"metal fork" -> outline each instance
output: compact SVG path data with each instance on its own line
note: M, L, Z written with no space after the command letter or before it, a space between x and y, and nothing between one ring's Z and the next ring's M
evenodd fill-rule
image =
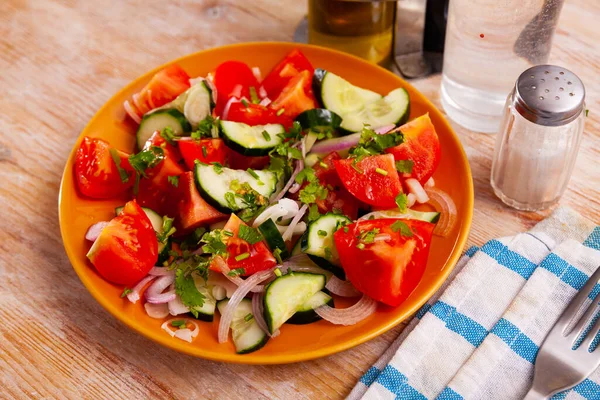
M555 324L541 346L536 359L533 384L523 400L530 400L547 399L559 392L572 388L581 382L594 372L600 365L600 345L592 352L587 351L600 329L600 317L588 332L585 331L596 311L600 293L596 295L594 299L582 309L594 287L600 279L600 266L572 301ZM583 333L583 340L578 348L574 350L572 348ZM581 318L576 318L579 314Z

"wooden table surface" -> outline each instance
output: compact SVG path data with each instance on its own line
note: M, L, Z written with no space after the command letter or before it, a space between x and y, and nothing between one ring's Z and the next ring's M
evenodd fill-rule
M296 25L306 11L305 0L204 1L80 0L1 0L0 9L0 215L4 224L0 229L0 399L51 398L71 399L222 398L336 399L346 396L359 377L378 357L401 330L401 326L376 339L345 352L315 361L279 366L255 366L233 365L192 358L162 347L127 329L98 305L77 278L65 254L60 237L57 210L58 190L64 163L78 135L97 110L120 88L142 73L171 59L206 48L242 41L291 40ZM561 202L600 223L600 79L600 24L600 1L567 0L562 12L550 61L573 70L586 84L589 113L582 145L570 185ZM455 125L471 163L475 187L475 209L469 245L480 245L489 239L526 230L548 213L521 213L505 207L492 193L489 178L494 137L470 132ZM412 82L439 106L440 75Z

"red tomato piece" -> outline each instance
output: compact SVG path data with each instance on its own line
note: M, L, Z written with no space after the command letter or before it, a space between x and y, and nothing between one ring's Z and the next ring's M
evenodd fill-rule
M238 169L245 170L251 168L257 170L264 169L269 165L270 161L270 156L255 156L257 157L243 155L231 149L227 148L228 150L228 161L230 168L234 169Z
M278 110L284 109L283 114L291 118L294 118L304 111L317 108L317 104L311 89L312 74L308 71L302 71L301 73L293 77L274 101L270 105L271 109Z
M263 80L262 85L271 99L277 98L293 77L303 71L308 71L311 77L314 71L314 68L310 62L299 49L294 49L278 64L277 64Z
M205 163L218 162L222 164L225 164L227 149L222 139L206 139L196 140L189 138L183 138L177 141L179 149L187 167L191 170L193 170L195 165L195 159Z
M317 200L317 204L321 213L331 212L335 209L339 209L344 214L353 220L357 218L358 213L359 203L348 191L342 183L336 171L334 161L341 158L337 152L332 152L313 167L315 173L321 184L329 187L327 199L323 200Z
M110 152L111 147L106 141L95 138L84 137L76 154L74 173L76 182L80 193L91 198L102 199L114 197L124 192L132 186L135 180L132 169L128 160L128 154L115 149L120 160L120 166L130 174L127 182L122 182L120 174L117 166L113 160Z
M385 208L392 208L396 207L395 199L398 194L402 192L402 188L397 170L396 170L394 158L391 154L386 154L382 155L370 156L364 158L355 164L353 159L334 160L336 170L342 182L349 192L361 201L374 206Z
M148 274L149 270L154 266L158 258L158 241L154 230L149 219L139 205L133 200L125 204L123 211L109 222L92 246L87 256L100 275L107 280L113 283L132 286Z
M425 184L433 174L439 165L441 154L441 146L437 134L428 114L426 114L415 119L400 127L400 131L404 134L405 142L397 146L388 149L385 151L393 155L396 160L412 160L414 164L410 177L417 179L421 184Z
M246 107L242 102L231 104L228 112L227 119L229 121L239 122L247 124L251 126L271 124L281 124L288 129L293 125L293 119L286 115L277 115L277 111L257 104L248 103Z
M188 233L199 227L226 219L228 216L220 212L208 204L200 195L195 185L194 172L188 171L179 176L177 188L170 193L169 200L169 209L166 214L175 219L174 223L177 230L177 235Z
M217 91L217 96L216 115L221 116L223 110L226 104L233 95L239 98L243 97L250 98L250 93L249 88L254 87L258 92L259 88L259 83L248 65L240 61L231 60L218 65L213 76L213 82ZM241 91L236 93L239 84Z
M348 229L340 229L334 235L334 239L341 263L347 277L358 290L372 298L390 306L398 306L406 299L419 283L425 271L434 224L428 222L416 220L378 219L357 222L347 226ZM359 238L362 233L371 231L378 228L378 235L386 235L390 239L369 243L361 242ZM392 226L397 221L402 221L412 232L411 236L403 234L401 230L395 232Z
M223 229L233 233L232 237L224 236L224 241L226 244L229 255L227 262L230 269L236 269L243 268L245 272L240 275L246 276L251 275L257 272L274 267L278 263L269 250L264 240L254 244L251 244L244 240L238 237L239 229L240 225L246 224L234 214L231 214L230 218ZM247 258L236 260L237 256L248 254ZM217 268L211 266L212 270Z
M155 108L160 107L172 101L178 96L190 87L189 76L179 65L173 64L156 73L147 85L138 93L137 98L133 103L141 114L140 117L149 111Z

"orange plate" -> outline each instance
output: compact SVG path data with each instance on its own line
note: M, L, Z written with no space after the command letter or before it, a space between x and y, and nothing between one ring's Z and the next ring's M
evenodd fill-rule
M244 43L206 50L174 60L193 77L205 75L226 60L241 60L252 66L259 66L264 75L293 48L300 48L315 66L331 71L359 86L384 94L401 86L409 91L411 102L411 119L428 112L439 135L442 147L441 163L434 176L437 186L448 192L455 202L458 210L458 224L448 238L434 237L425 275L417 288L401 306L394 308L379 306L376 314L354 326L336 326L324 321L306 325L283 325L280 336L269 341L265 347L251 354L237 356L232 343L217 344L218 317L212 323L200 322L200 333L192 344L171 337L160 328L163 321L149 318L140 302L134 305L120 298L123 288L110 284L99 276L85 257L90 245L83 238L89 226L96 222L112 218L115 207L123 204L127 198L97 201L84 198L78 194L73 177L74 156L83 136L103 138L121 150L133 151L135 140L135 125L126 115L122 104L143 86L162 66L143 75L122 89L100 109L81 134L69 157L63 175L59 197L59 211L61 232L67 254L77 274L95 299L114 316L132 329L163 345L184 353L213 360L251 364L278 364L314 359L345 350L369 340L387 331L417 311L443 283L455 265L466 242L472 218L473 204L473 185L468 161L459 140L446 120L430 101L404 80L382 68L350 55L320 47L290 43ZM338 305L349 304L339 300Z

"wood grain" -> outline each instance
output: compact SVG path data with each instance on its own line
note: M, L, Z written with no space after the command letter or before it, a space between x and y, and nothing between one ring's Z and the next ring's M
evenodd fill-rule
M207 1L78 0L52 1L4 0L0 4L0 204L3 223L0 238L0 398L5 399L149 399L225 398L230 399L337 399L346 396L361 374L371 365L401 330L400 326L382 336L346 352L315 361L281 366L249 366L224 364L197 359L167 350L123 327L91 298L73 271L63 249L58 228L57 199L63 164L80 131L94 114L118 89L140 74L166 61L198 50L235 42L291 39L296 25L307 9L303 0ZM568 191L561 201L593 220L600 223L600 177L598 163L600 155L600 60L599 35L600 1L568 0L563 9L550 61L572 69L586 84L590 112L581 149ZM472 167L476 193L474 221L468 245L481 244L490 238L509 235L529 228L549 213L520 213L505 206L492 194L489 178L494 137L473 133L455 125L468 155ZM439 106L439 76L413 81L416 86Z

